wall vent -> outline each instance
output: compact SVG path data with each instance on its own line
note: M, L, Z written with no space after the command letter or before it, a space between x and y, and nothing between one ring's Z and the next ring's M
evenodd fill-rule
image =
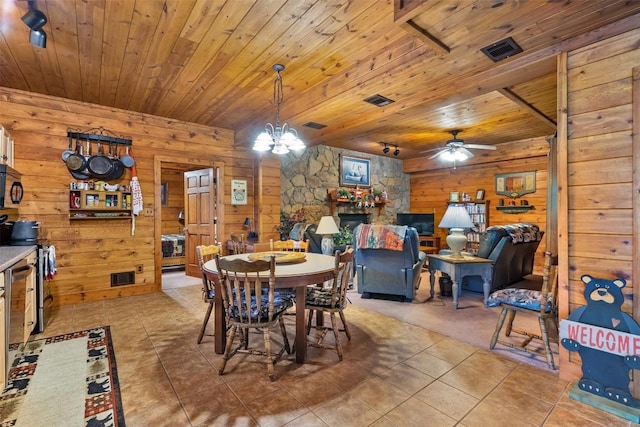
M111 274L111 287L121 286L124 285L135 284L135 271L129 271L127 272L120 272Z
M304 124L303 125L303 126L318 130L326 127L326 125L314 122L308 122Z
M499 41L493 44L480 49L482 52L495 62L498 62L509 57L522 52L522 48L510 37L509 38Z
M365 99L364 100L364 101L377 106L382 107L394 102L396 102L395 101L378 94L372 96Z

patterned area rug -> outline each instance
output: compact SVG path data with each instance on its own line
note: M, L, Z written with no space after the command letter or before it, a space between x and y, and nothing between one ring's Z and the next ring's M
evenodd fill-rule
M106 326L28 342L23 350L19 352L16 344L10 348L9 360L13 360L9 374L8 384L0 398L0 427L9 426L60 426L121 427L125 425L120 395L115 356L113 349L109 327Z

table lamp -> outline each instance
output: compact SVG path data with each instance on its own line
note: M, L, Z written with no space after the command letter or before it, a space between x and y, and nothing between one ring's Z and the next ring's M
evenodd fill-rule
M333 255L334 248L334 244L333 235L339 233L339 230L333 217L331 216L323 216L320 221L316 230L316 234L323 235L321 243L322 253L326 255Z
M450 233L445 240L452 252L450 257L459 259L463 258L460 250L464 249L467 242L467 239L464 233L464 228L473 228L474 225L465 207L461 205L451 204L453 205L449 205L439 225L440 228L450 228Z

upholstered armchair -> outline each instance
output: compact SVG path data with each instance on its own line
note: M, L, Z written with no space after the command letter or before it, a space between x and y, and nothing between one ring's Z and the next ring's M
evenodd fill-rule
M415 228L406 226L360 224L354 231L355 263L357 282L357 289L363 298L369 298L378 294L399 296L403 301L412 301L420 283L420 273L427 255L419 250L418 234Z

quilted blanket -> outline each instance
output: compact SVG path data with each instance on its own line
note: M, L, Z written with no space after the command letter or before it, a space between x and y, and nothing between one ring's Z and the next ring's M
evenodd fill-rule
M487 229L488 230L496 228L502 228L508 233L512 240L512 244L525 243L535 241L540 241L543 234L539 231L539 227L537 225L530 223L515 223L507 225L499 226L494 226Z
M184 235L178 234L167 234L161 236L162 246L162 252L164 258L173 257L180 257L185 256L184 247L185 249L185 239Z
M406 232L406 226L384 225L362 224L355 229L355 239L357 248L366 249L386 249L399 251L403 251L403 243Z

